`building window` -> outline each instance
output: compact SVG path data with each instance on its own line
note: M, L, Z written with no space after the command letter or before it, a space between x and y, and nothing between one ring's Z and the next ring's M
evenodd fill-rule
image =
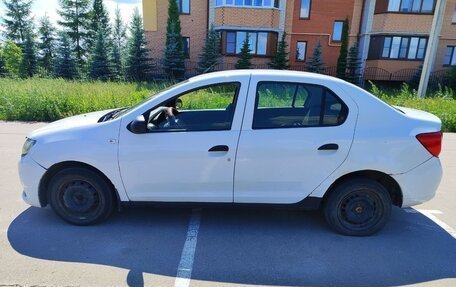
M306 59L306 54L307 42L298 41L297 43L296 54L296 60L299 61L305 61Z
M456 4L453 11L452 22L454 24L456 24Z
M183 44L184 54L185 58L190 58L190 37L183 37Z
M216 0L216 6L232 6L251 7L262 7L279 8L279 0Z
M303 19L308 19L310 16L310 10L311 0L301 0L300 18Z
M178 5L178 9L180 14L190 14L190 0L176 0Z
M413 37L404 37L396 36L394 37L384 37L383 47L381 55L382 58L399 59L420 60L424 59L426 48L427 42L427 38Z
M434 12L435 0L389 0L388 5L388 10L389 12L412 13L424 13L426 14Z
M456 47L454 46L447 46L445 55L443 61L443 65L447 66L451 65L452 66L456 66Z
M259 56L270 56L275 53L276 46L277 42L277 34L270 32L263 32L241 31L227 31L222 33L222 39L224 39L224 45L223 49L225 54L230 55L239 54L243 46L244 42L248 37L250 52L251 54ZM275 49L271 50L273 46Z
M334 23L332 39L334 41L341 41L342 39L342 33L344 22L342 21L335 21Z

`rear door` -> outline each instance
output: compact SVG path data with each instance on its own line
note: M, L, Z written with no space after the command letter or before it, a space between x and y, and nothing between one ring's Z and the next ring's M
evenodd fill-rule
M315 78L292 77L280 78L262 75L252 76L249 91L236 160L234 201L241 203L296 203L308 196L318 185L341 165L347 157L353 138L357 114L357 108L351 98L343 94L337 85L331 82L326 84Z

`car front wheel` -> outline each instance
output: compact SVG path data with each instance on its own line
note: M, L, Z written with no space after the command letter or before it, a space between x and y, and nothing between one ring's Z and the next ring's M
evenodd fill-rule
M51 207L61 218L70 223L77 225L88 225L96 223L106 218L112 213L114 206L114 199L112 187L101 175L91 170L83 168L67 168L54 175L49 184L49 195Z
M341 184L335 188L326 201L324 207L324 211L325 219L332 228L341 234L353 236L365 236L373 234L382 229L390 217L392 205L391 198L388 192L384 186L374 180L362 178L355 178Z

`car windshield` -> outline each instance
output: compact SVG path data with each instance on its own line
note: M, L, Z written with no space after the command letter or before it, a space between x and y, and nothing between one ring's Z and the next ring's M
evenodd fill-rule
M173 85L162 90L157 93L151 95L142 101L130 107L127 107L120 110L115 113L111 118L112 119L117 118L135 109L140 106L144 103L155 97L159 96L164 93L171 89L179 86L184 84L188 82L188 80L186 80L181 82L180 82Z

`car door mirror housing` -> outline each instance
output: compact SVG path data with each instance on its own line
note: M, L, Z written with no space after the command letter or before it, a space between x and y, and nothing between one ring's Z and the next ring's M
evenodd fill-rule
M132 133L139 134L148 133L147 124L143 115L140 116L139 116L133 121L128 125L128 130L132 132Z

